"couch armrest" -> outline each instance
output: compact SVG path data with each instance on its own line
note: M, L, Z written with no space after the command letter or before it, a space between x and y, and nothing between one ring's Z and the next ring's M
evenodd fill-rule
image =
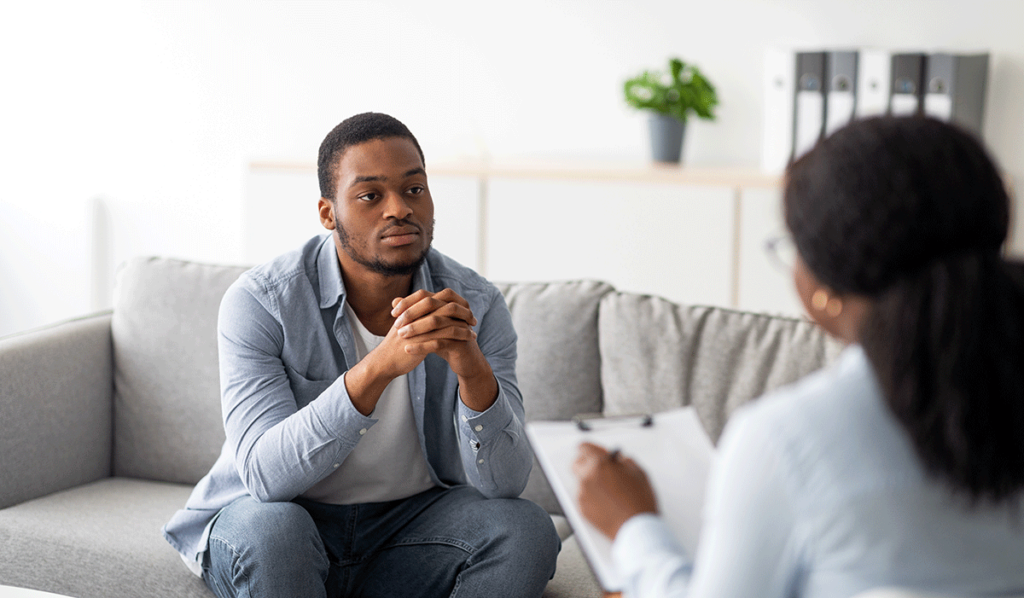
M112 363L111 314L107 312L0 339L0 456L0 509L23 501L109 476L111 472L113 367Z

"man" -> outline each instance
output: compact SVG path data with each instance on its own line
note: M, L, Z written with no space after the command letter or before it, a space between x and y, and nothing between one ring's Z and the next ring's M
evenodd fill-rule
M166 538L218 596L539 596L553 573L559 542L549 517L535 504L518 498L531 470L532 454L524 434L524 411L515 376L516 338L502 295L483 278L432 249L433 209L420 145L403 124L387 115L366 112L343 121L323 140L318 159L320 221L332 234L310 240L301 249L246 272L223 296L219 318L219 354L226 441L220 458L164 529Z

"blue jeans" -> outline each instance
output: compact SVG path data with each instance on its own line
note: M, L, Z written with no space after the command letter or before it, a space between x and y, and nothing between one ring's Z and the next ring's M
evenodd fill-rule
M247 496L223 509L213 525L204 564L204 581L220 598L265 596L324 597L523 597L541 596L548 580L553 576L560 543L550 518L538 505L524 499L486 499L472 486L458 486L446 489L434 488L403 500L355 505L330 505L299 498L291 502L260 503Z

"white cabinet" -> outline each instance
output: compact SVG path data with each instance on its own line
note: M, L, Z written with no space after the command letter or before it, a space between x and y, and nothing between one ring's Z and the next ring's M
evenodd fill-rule
M702 170L644 165L634 166L494 165L433 163L427 171L435 208L435 247L494 281L544 281L600 278L623 290L656 295L678 302L721 306L799 316L802 312L788 275L771 266L763 249L765 239L782 231L778 177L741 170ZM298 247L307 237L322 232L315 209L319 192L313 165L253 163L248 172L243 255L249 263L258 263Z
M733 194L730 188L627 181L553 180L495 178L490 181L487 202L487 276L498 281L542 281L586 278L604 280L623 290L652 294L688 303L731 305L732 296L733 236L734 220Z
M434 204L435 224L433 247L463 264L480 272L486 269L481 256L484 246L482 220L484 216L482 212L481 182L477 178L461 176L439 176L429 175L428 182Z
M736 307L749 311L763 312L794 316L803 315L803 309L794 288L791 273L782 269L770 260L764 244L772 238L786 233L781 204L781 188L747 188L742 191L739 211L737 277L737 288Z

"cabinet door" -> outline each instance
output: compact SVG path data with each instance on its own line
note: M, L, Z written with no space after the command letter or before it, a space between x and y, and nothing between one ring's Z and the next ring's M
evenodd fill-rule
M486 230L486 276L495 281L543 281L586 278L604 280L623 290L656 295L690 304L732 305L735 209L731 188L617 181L588 181L493 178L488 187Z
M428 181L434 205L435 217L435 226L433 247L464 265L479 271L481 266L480 253L481 249L482 213L480 205L480 180L472 177L440 176L430 175Z
M781 189L743 189L740 212L737 308L747 311L764 312L803 318L803 308L794 289L791 272L780 267L769 258L765 245L766 241L775 236L786 234L781 205Z

